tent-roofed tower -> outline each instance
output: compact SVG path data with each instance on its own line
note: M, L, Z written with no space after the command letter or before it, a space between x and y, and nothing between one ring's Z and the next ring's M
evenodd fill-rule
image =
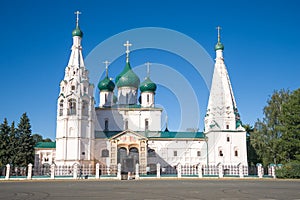
M206 116L205 117L205 131L214 130L235 130L241 126L241 124L232 88L227 70L224 61L223 54L224 46L220 40L220 27L218 27L218 41L215 47L216 55L215 64L212 82L209 99Z
M208 159L210 164L216 164L220 163L225 164L237 164L242 163L243 165L247 165L246 138L246 133L242 127L233 92L228 73L224 61L223 53L224 47L220 39L220 27L217 27L218 31L218 41L215 46L216 56L213 76L209 99L207 108L207 112L205 116L205 133L208 138L208 150L209 157Z
M76 28L72 31L73 43L68 64L65 69L65 75L60 84L60 93L57 102L57 118L56 141L56 164L69 164L90 162L93 158L92 152L94 133L94 121L95 115L93 89L94 91L94 86L89 82L88 71L85 66L82 54L82 49L81 42L83 34L79 26L79 11L76 11Z

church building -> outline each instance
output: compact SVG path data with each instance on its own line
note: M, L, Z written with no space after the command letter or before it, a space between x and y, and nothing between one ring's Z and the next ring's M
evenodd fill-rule
M134 172L137 162L143 172L155 170L157 162L163 167L182 165L216 165L220 163L227 165L242 165L247 166L246 133L241 123L229 77L224 61L223 53L224 47L220 40L220 29L218 29L218 40L215 46L216 56L208 105L204 121L205 128L204 132L181 132L162 130L161 118L163 109L155 105L155 96L158 92L156 84L151 79L149 74L141 80L133 70L130 64L130 42L126 41L124 45L126 56L123 69L113 82L108 73L108 61L106 61L106 75L97 86L100 92L99 97L99 104L95 106L95 86L89 81L89 72L86 68L82 54L82 45L83 33L79 26L78 11L77 14L76 26L72 33L73 41L69 61L65 69L64 79L59 84L60 89L57 100L56 139L56 146L44 153L42 144L36 150L36 165L46 164L50 161L58 165L67 165L71 166L76 163L80 165L84 164L93 165L97 163L107 166L115 166L120 163L124 172Z

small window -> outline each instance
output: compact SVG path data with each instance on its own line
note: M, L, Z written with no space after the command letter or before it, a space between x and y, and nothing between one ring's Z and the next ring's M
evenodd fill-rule
M109 150L105 149L103 150L102 151L102 155L101 153L102 157L109 157Z
M177 155L177 151L174 151L173 154L174 157L178 156Z
M107 131L108 131L109 122L108 119L105 119L105 126L104 130Z
M128 120L125 120L125 130L129 129L128 128Z
M68 115L76 115L76 100L75 99L71 99L67 102L69 103L68 111Z
M145 130L149 130L149 120L147 119L145 119Z
M229 129L229 125L226 125L226 129Z
M148 157L156 157L156 154L154 149L149 149L148 152Z
M88 92L87 91L87 88L85 86L84 88L84 93Z
M227 136L227 142L230 142L230 138L231 137Z
M59 116L62 116L63 114L63 106L64 102L65 101L61 100L59 106Z
M197 156L200 157L201 155L201 151L197 151Z
M107 102L107 94L105 92L105 105Z
M149 95L148 93L147 95L147 102L148 104L150 100Z
M85 155L85 152L82 152L82 155Z
M235 150L234 156L235 155L237 158L238 156L238 150Z
M71 90L75 90L75 86L73 84L71 87Z
M223 157L223 153L221 149L219 152L219 156Z

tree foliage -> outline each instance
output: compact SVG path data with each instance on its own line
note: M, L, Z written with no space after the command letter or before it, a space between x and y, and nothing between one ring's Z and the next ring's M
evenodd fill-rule
M259 120L255 123L254 130L250 137L250 143L254 148L258 156L262 161L265 166L271 163L277 164L280 163L287 163L293 160L297 160L299 156L300 140L300 89L292 92L285 90L275 91L271 97L267 102L267 106L265 106L263 110L264 116L263 120Z
M9 164L13 166L26 166L30 163L34 163L34 147L38 142L42 142L47 141L51 142L51 139L48 138L44 139L41 135L37 134L32 134L31 128L30 121L26 113L24 113L20 119L20 120L16 129L15 124L13 121L10 127L7 120L6 117L1 125L0 123L0 167Z

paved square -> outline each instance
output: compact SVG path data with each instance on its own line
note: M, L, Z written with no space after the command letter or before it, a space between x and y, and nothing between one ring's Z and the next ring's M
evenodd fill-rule
M274 199L300 199L300 181L264 180L141 180L119 181L87 180L66 180L44 181L37 181L4 181L0 182L0 199L11 200L36 200L40 199L53 200L69 199L76 200L99 199L139 199L148 200L157 199L168 200L183 199L187 200L198 199L218 199L222 200L249 199L269 200Z

